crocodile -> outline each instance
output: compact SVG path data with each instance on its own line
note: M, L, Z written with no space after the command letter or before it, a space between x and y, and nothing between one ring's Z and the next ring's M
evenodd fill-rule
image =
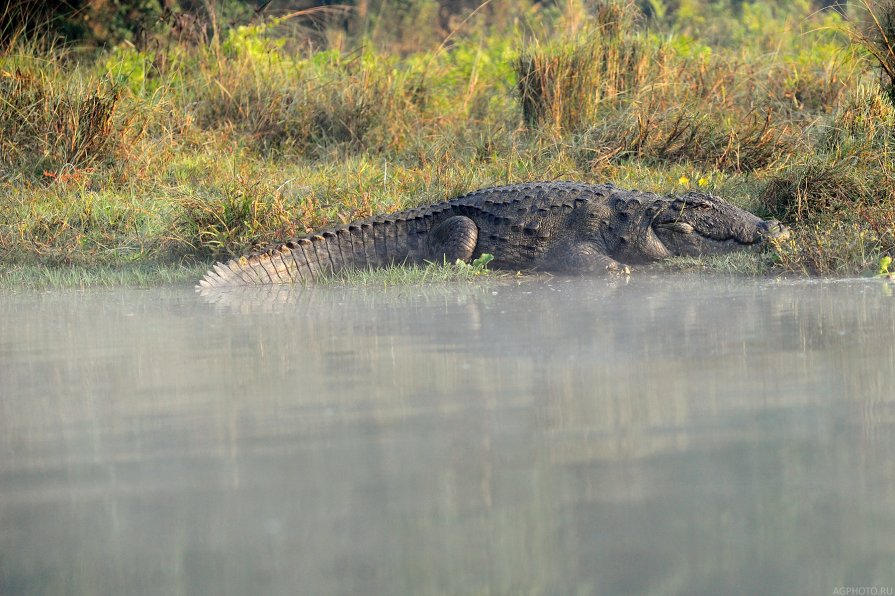
M516 271L582 274L628 271L628 265L644 264L673 256L696 256L725 253L785 238L789 233L777 220L764 220L713 195L697 192L666 196L634 190L622 190L610 184L594 185L571 182L541 182L486 188L447 201L353 222L282 243L215 265L199 283L200 287L314 282L323 276L346 269L360 269L430 262L469 262L485 253L493 256L490 267Z

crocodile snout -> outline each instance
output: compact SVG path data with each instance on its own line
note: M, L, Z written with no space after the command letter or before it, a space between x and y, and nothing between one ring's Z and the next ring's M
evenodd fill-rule
M760 233L765 240L776 242L780 242L789 239L790 235L789 229L777 220L773 219L769 220L765 220L758 224L758 226Z

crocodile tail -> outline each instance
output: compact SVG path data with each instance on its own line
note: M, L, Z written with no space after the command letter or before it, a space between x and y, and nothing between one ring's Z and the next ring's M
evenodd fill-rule
M380 266L387 260L383 252L384 246L375 244L371 224L347 226L305 238L295 239L258 253L236 258L224 263L216 263L199 283L199 287L206 288L244 285L313 283L323 276L346 269L358 269Z

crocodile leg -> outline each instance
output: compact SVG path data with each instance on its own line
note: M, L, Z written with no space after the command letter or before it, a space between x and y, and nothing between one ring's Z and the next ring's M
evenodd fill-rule
M436 225L428 234L428 245L430 254L436 263L444 262L453 263L458 259L467 262L471 259L476 247L478 236L478 228L473 220L464 216L453 216Z
M601 249L590 242L577 242L570 244L562 244L549 252L542 266L544 270L579 274L596 273L619 273L626 274L630 273L629 267L608 256Z

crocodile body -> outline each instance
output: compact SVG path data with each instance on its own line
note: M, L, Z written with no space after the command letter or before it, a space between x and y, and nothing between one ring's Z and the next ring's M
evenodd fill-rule
M765 221L714 196L693 192L679 197L619 189L611 185L592 185L569 182L544 182L481 189L455 199L338 226L218 265L199 282L202 287L313 282L323 275L346 269L376 268L391 265L462 260L468 262L485 253L493 255L490 266L499 269L577 273L602 272L625 269L627 264L647 263L675 255L701 255L722 253L762 244L766 240L787 234L777 221Z

